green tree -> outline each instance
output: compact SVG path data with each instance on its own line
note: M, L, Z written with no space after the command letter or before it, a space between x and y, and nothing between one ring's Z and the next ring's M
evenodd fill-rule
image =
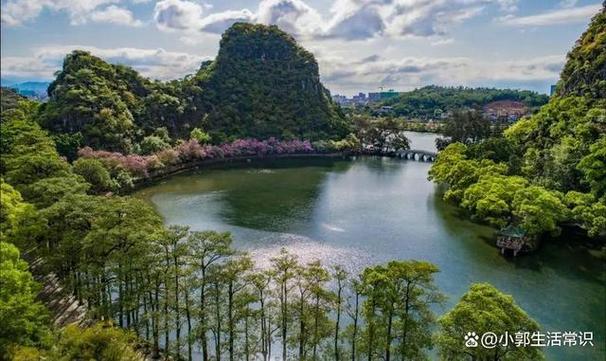
M405 128L401 120L393 118L383 118L373 119L359 116L354 118L354 123L356 127L356 137L361 143L362 149L369 149L376 152L393 152L405 149L409 149L410 145L409 141L405 134Z
M73 172L83 177L91 186L91 191L96 194L107 192L115 188L116 184L112 179L108 170L107 170L102 162L96 159L88 158L79 158L73 164Z
M512 203L516 192L528 186L528 181L522 177L516 176L488 175L480 178L478 182L472 185L465 190L461 206L468 209L476 216L482 220L496 226L503 227L511 221L512 211Z
M15 346L36 346L44 344L49 341L49 321L46 309L36 298L39 287L38 283L34 281L32 274L28 271L28 264L21 259L19 250L12 244L0 240L0 322L1 326L0 332L0 358L9 360Z
M126 331L116 328L109 324L98 323L94 325L83 329L74 325L70 325L60 332L56 346L50 351L50 359L61 361L94 360L121 361L127 361L140 359L142 357L133 349L133 345L136 341L134 335Z
M272 265L272 274L276 284L279 308L279 324L282 347L282 351L281 356L283 360L287 360L287 347L289 326L291 318L292 318L289 312L289 298L293 285L293 280L296 274L298 267L298 262L296 257L288 253L286 249L282 248L279 255L271 259Z
M570 211L572 219L588 232L589 236L596 237L605 232L606 232L606 199L596 200L594 195L589 193L582 193L574 191L569 191L564 198L564 202Z
M34 207L30 204L23 201L20 193L7 183L0 179L0 241L4 241L23 246L39 233L42 226L41 221Z
M598 198L606 195L606 136L602 136L599 141L591 145L589 154L582 158L577 167L584 175L584 181L590 185L591 189Z
M431 328L435 318L431 310L432 305L441 303L444 297L438 292L433 280L434 274L438 272L438 268L431 263L418 261L391 261L385 266L381 265L365 269L362 275L362 279L364 286L364 294L368 298L363 302L366 313L367 328L372 327L367 333L369 348L368 352L369 357L376 352L373 345L381 345L383 349L383 359L391 361L394 352L404 359L421 359L426 357L425 351L432 346Z
M199 142L197 143L204 144L208 143L212 140L209 134L198 128L194 128L190 133L190 139L194 139L195 140Z
M152 154L164 149L170 148L170 144L158 136L152 135L144 138L143 139L140 144L142 154Z
M200 298L199 303L198 320L199 336L203 360L206 361L209 357L209 349L208 338L209 324L210 306L208 298L208 289L209 285L208 274L211 267L233 254L233 250L231 248L232 238L230 233L222 233L209 231L203 232L191 232L187 241L191 254L191 262L192 266L199 271L199 292Z
M468 110L464 111L455 111L447 120L443 129L443 134L453 142L460 142L466 144L476 143L490 136L491 132L491 126L490 121L483 116L481 112L473 110Z
M511 342L506 346L498 345L492 349L484 348L480 346L474 348L466 347L464 337L472 332L480 336L487 332L492 332L498 335L514 335L518 332L527 332L531 334L539 330L539 325L519 307L511 296L504 294L488 283L472 284L469 290L453 308L439 319L440 328L437 339L440 357L446 360L495 360L499 361L514 360L540 360L544 358L539 347L517 347Z
M514 197L512 205L514 216L520 219L522 227L531 235L537 236L547 232L554 234L558 234L560 230L559 223L563 221L567 215L565 206L562 201L562 195L558 192L554 192L539 186L531 186L517 191Z

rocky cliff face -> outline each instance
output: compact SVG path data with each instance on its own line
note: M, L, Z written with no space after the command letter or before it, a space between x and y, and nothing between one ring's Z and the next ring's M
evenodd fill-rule
M561 79L558 85L557 92L558 96L579 95L594 99L602 99L606 98L606 1L600 12L594 16L588 28L582 35L571 52L569 52L566 64L561 74Z
M300 137L313 139L342 136L346 134L347 126L343 116L320 81L318 65L312 54L298 45L292 37L274 26L255 25L239 23L234 25L223 34L218 55L215 61L199 71L195 79L204 92L204 105L207 110L206 129L229 136L251 136L261 138L274 137Z

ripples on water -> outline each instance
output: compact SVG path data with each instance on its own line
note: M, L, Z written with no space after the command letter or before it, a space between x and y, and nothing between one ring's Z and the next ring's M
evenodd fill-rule
M322 265L326 266L330 268L339 265L350 274L359 274L366 266L377 262L377 259L364 250L353 247L340 247L329 245L324 242L311 239L303 236L292 234L276 234L265 237L259 240L259 243L267 245L250 249L246 249L258 268L263 269L270 269L272 258L278 257L282 249L286 249L291 254L296 256L300 264L306 264L316 261L320 261Z

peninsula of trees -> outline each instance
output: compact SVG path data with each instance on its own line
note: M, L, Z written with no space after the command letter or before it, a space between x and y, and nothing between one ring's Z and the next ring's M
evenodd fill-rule
M531 236L538 237L548 233L558 234L564 224L581 226L592 237L602 237L606 231L606 79L606 16L604 7L593 19L570 53L557 86L557 94L535 114L511 125L501 134L490 134L472 114L462 118L458 126L453 126L453 143L440 153L430 172L430 178L449 185L444 197L461 205L477 219L498 226L513 224L521 225Z

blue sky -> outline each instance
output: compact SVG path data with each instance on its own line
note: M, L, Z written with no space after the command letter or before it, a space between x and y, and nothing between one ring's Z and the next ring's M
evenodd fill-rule
M131 65L149 78L174 79L196 71L201 61L211 59L216 55L221 32L236 21L275 24L294 35L302 45L314 53L319 62L322 80L332 92L350 95L359 92L375 91L380 87L407 90L430 84L521 88L545 92L556 82L567 53L601 5L599 0L324 0L160 0L2 0L1 71L3 82L52 79L66 53L74 49L85 49L111 62Z

